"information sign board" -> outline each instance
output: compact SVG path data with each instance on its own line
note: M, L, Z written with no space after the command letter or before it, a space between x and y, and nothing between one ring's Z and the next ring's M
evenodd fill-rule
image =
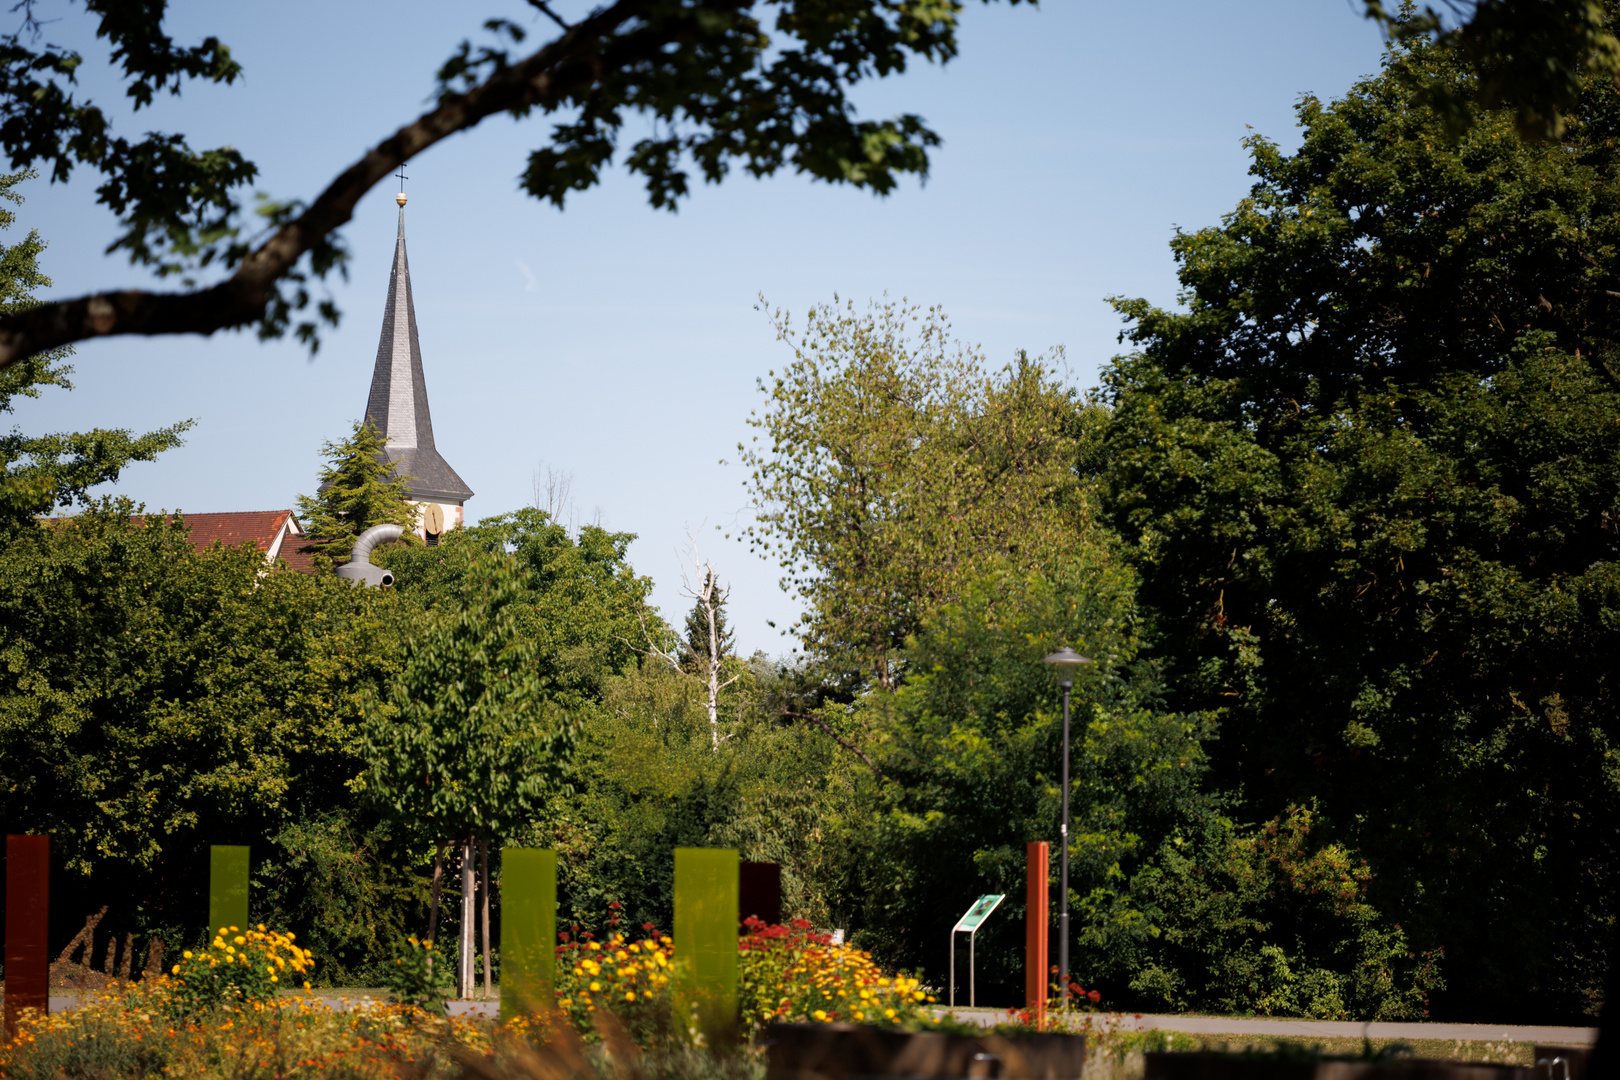
M952 932L974 932L1005 898L1005 894L987 894L978 898L968 912L964 914L954 928Z

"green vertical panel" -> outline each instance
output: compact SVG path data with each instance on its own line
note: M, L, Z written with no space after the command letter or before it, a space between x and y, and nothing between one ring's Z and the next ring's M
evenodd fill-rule
M712 1048L735 1040L738 1022L738 950L739 856L736 850L677 848L674 853L674 947L677 1007L680 1015L691 1018Z
M248 928L248 904L249 846L211 846L209 905L209 931L216 934L222 927L235 926L244 929Z
M554 970L556 951L556 856L553 850L506 848L502 851L500 879L500 993L502 1017L508 1018L553 1004Z

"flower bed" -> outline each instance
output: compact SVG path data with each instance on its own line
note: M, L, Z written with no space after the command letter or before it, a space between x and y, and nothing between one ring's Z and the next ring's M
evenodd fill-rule
M561 1055L573 1063L563 1074L597 1080L606 1043L608 1059L640 1055L645 1076L758 1080L764 1064L757 1047L718 1055L691 1050L685 1030L672 1022L674 942L649 926L638 941L615 931L602 940L568 935L557 948L557 1013L498 1026L487 1020L449 1020L412 1005L334 1011L308 992L286 996L315 962L288 934L226 927L203 949L188 951L169 973L90 992L77 1009L52 1016L25 1013L16 1038L0 1047L0 1077L33 1080L144 1080L149 1077L301 1080L338 1075L444 1080L472 1075L486 1077L499 1060L525 1075L525 1054ZM771 1021L852 1021L898 1026L923 1026L931 999L913 977L882 972L867 953L812 932L806 923L769 927L755 922L739 943L739 1010L750 1034ZM432 945L421 941L400 965L402 985L423 981L406 977L418 967L438 973L444 962L428 965Z
M814 933L802 919L787 925L767 925L750 918L745 935L739 939L739 1010L748 1029L774 1021L850 1021L904 1026L924 1022L924 1007L934 1002L914 977L883 972L868 953L846 944L833 944L828 935ZM599 942L589 935L564 935L556 954L557 1007L583 1032L592 1032L592 1013L605 1008L619 1016L641 1044L647 1045L670 1026L674 942L648 923L639 940L615 931Z
M136 1078L163 1076L177 1080L257 1077L306 1080L342 1075L389 1075L401 1061L418 1063L422 1080L459 1076L446 1051L452 1045L486 1053L491 1045L488 1025L430 1020L416 1009L385 1007L353 1012L334 1011L311 996L245 1002L232 1009L215 1009L175 1020L178 983L170 976L92 992L76 1010L48 1016L25 1015L15 1039L0 1046L0 1075L10 1080L59 1080L63 1077Z

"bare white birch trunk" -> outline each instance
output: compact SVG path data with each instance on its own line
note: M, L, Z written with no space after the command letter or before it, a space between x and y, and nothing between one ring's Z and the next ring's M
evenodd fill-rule
M707 686L707 711L711 726L712 748L717 752L720 741L718 726L718 697L720 688L719 677L721 666L720 645L717 626L715 597L717 586L714 570L710 568L706 575L701 597L708 629Z

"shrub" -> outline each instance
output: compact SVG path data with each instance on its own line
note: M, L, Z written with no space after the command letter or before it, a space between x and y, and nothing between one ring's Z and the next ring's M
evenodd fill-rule
M188 1015L247 1002L264 1002L276 996L284 983L307 974L314 964L314 956L294 943L294 934L269 931L262 924L245 932L234 926L221 927L208 947L199 951L185 950L181 961L173 966L168 1005L171 1014Z
M788 925L767 925L751 917L739 942L739 1009L745 1031L773 1021L823 1021L844 1020L889 1025L920 1025L925 1021L924 1006L934 1001L914 977L884 974L868 954L852 946L832 944L828 935L814 933L807 922L798 919ZM671 977L677 943L644 923L645 937L636 942L615 931L601 943L584 934L581 941L561 933L555 966L558 1010L588 1039L594 1039L597 1011L610 1012L643 1048L679 1045L674 1037Z
M667 935L659 935L651 924L644 925L647 936L638 941L629 941L624 933L611 933L603 943L586 934L575 940L567 933L560 934L555 967L557 1006L582 1034L595 1038L592 1014L600 1008L614 1014L637 1043L645 1048L672 1042L671 989L673 942Z
M748 932L740 941L741 1006L745 1023L758 1024L773 1021L831 1021L844 1020L887 1025L914 1024L923 1019L923 1006L934 1001L916 979L903 974L885 975L868 953L849 945L833 944L828 935L814 933L803 919L787 925L767 925L752 917L745 922Z
M444 999L453 988L452 961L437 950L433 942L407 937L408 948L396 956L392 965L383 969L382 986L391 992L398 1004L414 1007L439 1016L447 1015Z

